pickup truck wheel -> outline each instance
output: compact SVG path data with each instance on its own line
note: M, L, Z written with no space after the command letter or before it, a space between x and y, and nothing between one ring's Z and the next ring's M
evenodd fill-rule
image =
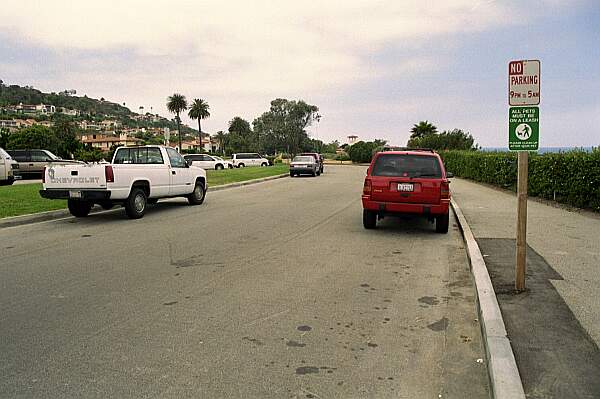
M142 189L138 188L133 188L129 196L124 204L127 216L132 219L138 219L143 217L146 209L147 201L147 197L145 193Z
M377 219L377 215L375 212L363 209L363 225L365 229L375 229L376 227Z
M76 217L86 217L91 212L92 204L86 201L81 201L69 199L68 202L68 208L71 214Z
M448 213L446 214L441 216L437 216L436 219L436 232L444 234L448 232L449 222L449 215Z
M218 163L215 167L216 170L220 170L224 169L223 165L219 164Z
M202 204L205 198L206 191L203 183L199 181L197 181L193 192L187 197L190 205L197 205Z

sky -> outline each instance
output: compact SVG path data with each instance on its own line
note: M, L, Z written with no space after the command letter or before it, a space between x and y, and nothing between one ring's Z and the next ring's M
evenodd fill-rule
M482 147L506 147L508 139L508 64L509 60L541 59L540 146L600 146L600 1L596 0L439 0L368 0L276 1L100 0L2 1L0 25L0 78L7 84L30 85L47 92L76 89L78 94L123 103L136 113L140 106L167 117L166 98L177 91L191 100L201 98L209 102L211 117L203 122L203 131L210 133L225 129L235 115L251 121L266 111L274 98L301 99L320 108L321 121L308 129L312 138L344 142L349 134L364 140L385 139L396 145L405 145L413 125L424 119L436 125L440 131L458 128L471 133ZM183 122L198 126L186 116Z

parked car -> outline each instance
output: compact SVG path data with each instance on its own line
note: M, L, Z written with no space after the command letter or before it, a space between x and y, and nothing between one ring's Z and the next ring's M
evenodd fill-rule
M162 146L141 146L139 147L121 147L116 150L111 164L92 164L52 165L46 168L43 175L43 189L39 191L42 197L52 199L67 199L69 211L76 217L83 217L88 215L93 205L98 204L107 210L116 204L124 206L127 214L131 218L143 218L148 203L156 203L160 198L177 197L185 197L191 205L201 204L204 200L207 187L205 170L189 164L174 148Z
M317 153L303 153L299 155L306 156L311 156L315 158L319 165L319 175L324 172L324 158L321 154Z
M234 167L232 162L223 159L219 157L205 154L186 154L183 158L192 163L192 165L200 167L206 170L213 170L230 169Z
M313 176L317 176L320 172L319 168L319 164L313 156L308 155L306 156L298 156L294 157L290 163L290 176L293 177L297 175L305 174L309 174Z
M11 155L4 150L5 149L0 148L0 185L12 185L16 179L20 178L19 171L19 165L16 161L12 159Z
M48 150L34 149L24 149L20 150L9 150L8 152L12 157L16 161L19 163L19 168L21 176L26 177L37 177L41 176L46 166L61 164L74 164L81 163L80 161L66 160L60 158Z
M258 166L265 167L269 165L269 160L257 153L238 153L236 154L232 154L232 163L236 168L251 166Z
M376 228L377 220L387 216L393 216L407 214L424 216L434 223L437 233L448 233L450 192L448 178L452 177L452 173L446 173L442 160L438 154L431 150L407 150L399 151L379 152L374 156L368 169L364 184L362 197L363 211L363 224L366 229Z

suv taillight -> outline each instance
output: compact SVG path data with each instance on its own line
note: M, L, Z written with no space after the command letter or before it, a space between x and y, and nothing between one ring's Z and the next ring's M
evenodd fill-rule
M371 195L372 188L372 184L370 179L365 179L364 184L363 191L363 195Z
M441 186L441 199L450 199L450 195L449 182L445 181L442 181Z
M114 174L112 166L108 165L106 165L105 168L105 178L107 183L114 183Z
M44 167L42 175L42 183L45 183L46 178L45 180L46 172L47 168L45 167Z

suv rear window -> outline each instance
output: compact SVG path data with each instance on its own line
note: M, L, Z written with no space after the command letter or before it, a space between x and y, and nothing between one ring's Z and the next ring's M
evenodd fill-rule
M420 177L441 178L441 168L437 157L431 156L403 154L384 154L378 156L372 170L372 176L379 176L406 177Z

